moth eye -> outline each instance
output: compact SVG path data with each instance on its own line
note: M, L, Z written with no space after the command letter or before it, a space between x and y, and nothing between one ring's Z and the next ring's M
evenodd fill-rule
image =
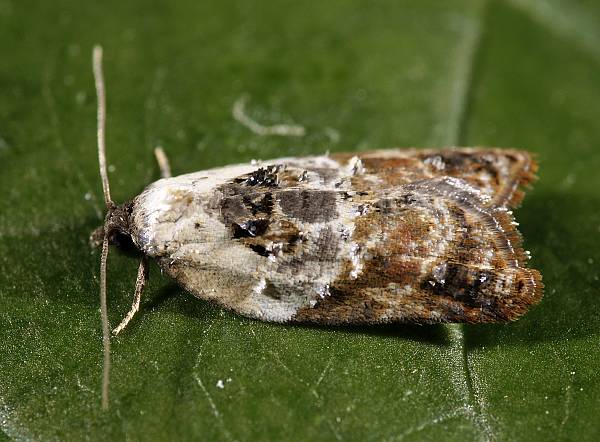
M133 252L137 249L130 235L120 232L114 232L110 238L110 243L116 246L120 249L125 252Z

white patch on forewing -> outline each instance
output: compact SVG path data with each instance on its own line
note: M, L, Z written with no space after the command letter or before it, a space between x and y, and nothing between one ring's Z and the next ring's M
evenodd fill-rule
M265 278L264 277L260 279L258 283L254 288L253 290L255 294L260 295L262 294L267 285Z
M430 157L424 160L423 162L430 165L437 170L440 171L445 169L445 164L441 156L437 155L436 156Z
M480 254L481 266L484 268L491 268L492 266L492 261L494 257L494 250L490 247L485 248L481 249Z
M357 156L353 156L349 161L347 167L346 165L347 173L352 176L357 175L362 175L365 171L365 169L360 158Z
M168 249L173 250L178 245L172 241L181 232L185 238L189 236L185 230L193 229L195 223L199 223L204 230L214 229L212 233L223 232L223 225L217 220L211 220L204 212L199 203L208 200L213 194L215 188L238 176L248 174L256 170L256 166L245 164L225 167L158 180L150 185L136 198L133 215L135 224L139 234L134 240L141 250L150 256L160 255Z
M324 299L325 298L331 296L330 290L330 286L329 284L325 284L321 286L318 286L317 288L317 292L320 298Z
M355 280L362 271L363 267L363 260L361 252L361 246L357 243L352 243L350 250L350 260L352 265L352 269L349 276Z

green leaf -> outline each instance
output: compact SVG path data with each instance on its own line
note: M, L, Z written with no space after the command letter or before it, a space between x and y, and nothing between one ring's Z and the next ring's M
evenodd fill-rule
M0 439L29 440L129 439L134 440L529 440L596 440L600 438L599 310L600 270L600 3L588 0L424 1L176 1L35 2L0 0L0 311ZM108 104L108 159L114 200L126 201L159 176L151 148L163 144L176 174L258 158L400 146L489 145L526 148L538 154L541 177L516 214L535 268L541 269L547 290L544 300L517 323L480 326L325 328L274 325L240 318L185 293L153 268L140 313L113 343L110 411L100 410L102 348L98 304L98 251L90 248L87 237L103 220L102 198L95 147L95 100L91 70L91 48L95 42L104 45ZM112 325L129 309L137 261L114 251L109 260L109 311ZM247 113L262 124L300 123L308 133L306 137L257 136L231 117L232 103L248 93Z

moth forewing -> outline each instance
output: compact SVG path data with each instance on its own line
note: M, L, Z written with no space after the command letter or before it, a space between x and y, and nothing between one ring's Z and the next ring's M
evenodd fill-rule
M504 205L495 203L501 194L503 203L513 202L517 188L530 180L534 164L525 152L490 149L451 149L434 151L398 150L270 160L254 164L229 166L162 180L148 187L135 201L132 211L136 245L146 254L157 259L163 270L196 296L216 302L240 314L263 320L281 322L315 322L323 324L401 322L489 322L515 319L541 297L542 287L539 272L525 268L525 256L512 214ZM465 169L464 178L460 174L459 165Z

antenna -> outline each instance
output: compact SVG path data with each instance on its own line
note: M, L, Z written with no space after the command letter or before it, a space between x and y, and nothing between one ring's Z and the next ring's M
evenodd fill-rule
M109 209L114 205L110 195L110 187L107 173L105 147L105 131L106 109L105 87L104 82L102 66L102 61L103 51L101 46L95 45L93 51L93 68L98 105L97 106L97 132L98 154L100 173L102 181L103 190L106 207Z
M104 199L108 211L103 228L103 234L101 260L100 267L100 297L101 315L103 334L103 351L104 355L103 364L102 395L102 409L107 410L109 406L109 396L110 350L110 330L107 311L107 293L106 286L107 262L109 247L109 240L106 227L107 222L114 204L111 198L106 164L105 145L105 130L106 108L105 91L102 67L102 46L95 45L93 51L93 68L97 98L97 137L99 166L103 189Z

